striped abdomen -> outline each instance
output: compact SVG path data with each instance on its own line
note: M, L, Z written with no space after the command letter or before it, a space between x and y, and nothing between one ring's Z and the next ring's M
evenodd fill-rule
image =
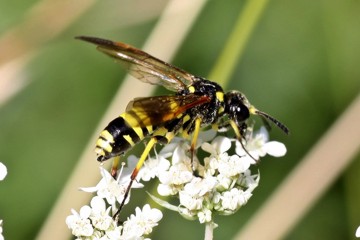
M102 131L97 141L95 151L99 156L97 161L104 161L115 156L120 155L124 153L129 149L149 135L153 132L153 126L139 126L139 120L135 118L130 114L125 112L117 118L110 122L106 128Z

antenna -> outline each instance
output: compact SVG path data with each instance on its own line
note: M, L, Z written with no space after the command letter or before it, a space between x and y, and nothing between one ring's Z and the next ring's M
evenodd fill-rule
M267 119L271 121L285 133L288 134L290 133L290 131L286 126L276 119L266 113L263 112L258 110L255 110L254 113Z

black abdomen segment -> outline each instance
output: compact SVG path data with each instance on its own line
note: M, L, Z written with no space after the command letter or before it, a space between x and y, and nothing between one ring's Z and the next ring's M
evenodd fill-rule
M106 128L102 131L97 141L95 151L99 156L97 161L104 161L115 156L123 154L133 146L139 142L154 131L152 126L146 126L140 127L138 120L133 117L128 113L124 113L117 118L110 122Z

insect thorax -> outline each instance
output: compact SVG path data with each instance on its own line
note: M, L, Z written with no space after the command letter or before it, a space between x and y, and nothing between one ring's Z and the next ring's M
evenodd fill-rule
M186 114L193 120L196 118L201 118L202 126L206 126L210 124L216 123L220 117L224 114L225 105L224 100L224 94L223 89L216 83L202 78L198 78L191 86L184 90L179 93L180 95L193 94L210 97L210 102L196 106L186 111ZM193 126L188 127L190 134L193 130ZM184 129L188 128L184 125Z

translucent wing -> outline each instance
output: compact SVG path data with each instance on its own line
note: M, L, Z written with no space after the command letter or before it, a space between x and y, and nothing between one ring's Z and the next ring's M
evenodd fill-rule
M189 94L182 96L162 96L139 98L135 99L129 103L126 109L126 113L132 115L136 121L141 127L153 125L158 125L164 123L177 117L178 115L195 106L209 102L211 99L207 96L201 96L193 94Z
M126 67L131 75L144 82L163 86L169 90L177 92L184 89L187 86L192 84L195 79L195 77L185 71L152 56L132 46L119 42L115 42L108 40L93 37L81 36L76 38L82 40L83 40L97 45L97 49L117 60Z

